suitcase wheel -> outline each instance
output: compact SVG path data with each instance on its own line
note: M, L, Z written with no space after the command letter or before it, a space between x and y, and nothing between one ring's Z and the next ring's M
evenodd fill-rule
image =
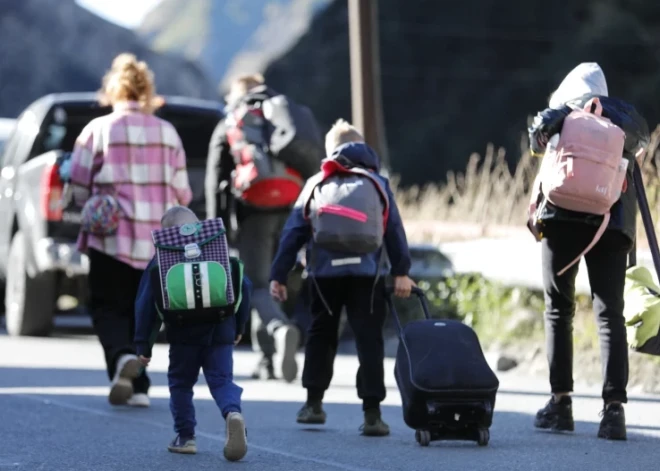
M416 430L415 435L416 442L425 447L430 445L431 439L431 435L430 431L424 430Z
M489 429L485 428L480 428L478 431L478 437L477 441L479 446L487 446L489 442L490 436Z

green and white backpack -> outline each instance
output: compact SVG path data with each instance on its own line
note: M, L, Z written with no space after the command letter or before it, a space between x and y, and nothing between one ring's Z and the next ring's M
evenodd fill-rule
M235 314L241 299L241 289L243 277L243 264L238 258L230 257L223 222L219 218L152 231L152 235L156 249L156 264L150 274L154 288L157 307L164 322L172 324L218 323Z

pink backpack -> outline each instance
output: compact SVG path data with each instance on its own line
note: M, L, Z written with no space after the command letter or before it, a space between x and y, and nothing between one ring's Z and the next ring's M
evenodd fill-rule
M597 243L607 228L610 218L611 207L617 202L625 188L628 160L623 158L625 135L624 131L602 115L602 106L598 98L593 98L587 102L583 109L576 109L565 118L558 144L554 150L549 150L543 158L540 171L541 190L548 201L561 208L574 211L604 216L603 221L592 241L579 256L557 274L561 275L573 265ZM596 111L590 112L594 105Z

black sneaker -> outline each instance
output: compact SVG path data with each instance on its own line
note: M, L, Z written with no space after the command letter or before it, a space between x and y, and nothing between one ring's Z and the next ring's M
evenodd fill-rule
M606 406L601 413L602 418L597 437L610 440L626 440L627 436L625 420L625 414L623 406L617 403Z
M272 357L263 357L259 362L256 367L251 376L253 380L254 379L272 380L276 379Z
M326 414L322 407L322 403L306 403L300 410L297 415L297 423L306 424L324 424L326 421Z
M574 421L572 413L572 400L570 396L562 396L559 402L555 402L554 397L550 399L544 408L539 410L536 415L534 425L537 428L561 432L566 431L574 431Z
M362 435L367 436L380 437L390 435L390 430L389 425L382 420L380 409L369 409L364 412L364 423L360 428Z

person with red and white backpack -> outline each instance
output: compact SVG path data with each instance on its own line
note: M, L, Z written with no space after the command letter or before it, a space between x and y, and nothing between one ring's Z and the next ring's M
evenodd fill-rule
M297 376L298 370L295 355L300 343L300 331L287 317L280 305L269 296L269 269L276 252L282 228L307 179L316 173L324 154L322 137L312 112L307 108L267 86L260 74L241 76L233 82L227 100L225 116L217 126L210 143L205 186L207 218L222 217L231 229L237 228L230 240L238 249L247 274L253 282L251 333L253 349L263 355L253 374L254 378L274 379L278 376L291 383Z
M573 388L573 355L572 322L575 311L575 282L580 258L585 258L599 330L604 380L602 394L604 406L598 437L615 440L626 440L625 414L622 404L627 402L628 350L623 312L625 275L629 256L635 240L637 205L632 175L636 159L642 155L650 139L647 123L629 103L608 96L607 84L602 70L597 63L582 63L568 74L550 99L550 107L537 115L529 129L531 152L544 158L535 182L530 202L528 227L542 244L542 265L546 308L545 313L546 339L552 397L536 415L534 427L559 431L574 431L571 395Z

